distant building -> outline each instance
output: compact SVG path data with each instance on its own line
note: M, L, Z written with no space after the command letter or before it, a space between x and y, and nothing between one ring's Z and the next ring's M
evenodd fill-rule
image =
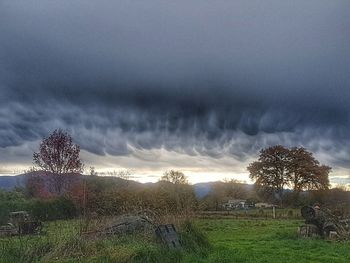
M260 202L262 203L256 203L255 206L257 208L272 208L274 205L275 207L275 205L267 203L266 203Z
M247 208L248 206L248 205L246 200L236 199L231 199L229 200L225 203L223 204L223 208L227 210L230 210L242 208Z

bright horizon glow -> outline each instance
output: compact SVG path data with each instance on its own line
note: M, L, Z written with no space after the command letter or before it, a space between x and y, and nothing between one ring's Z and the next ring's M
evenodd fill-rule
M194 184L206 182L211 182L235 179L241 182L251 183L252 185L253 181L249 179L249 174L242 174L224 173L212 172L214 173L202 172L196 172L186 171L182 170L182 171L188 178L188 180L190 184ZM135 173L130 176L130 179L133 180L143 183L154 183L160 180L160 179L163 174L164 173L155 173L149 172L151 173L143 174L139 174Z
M212 182L220 181L229 180L233 179L243 183L251 184L255 183L249 177L248 173L219 172L210 172L192 171L181 169L173 169L178 170L183 172L188 178L189 183L192 184ZM127 179L142 183L154 183L158 182L163 174L167 170L161 171L157 170L153 171L138 171L116 167L109 167L111 168L97 169L94 170L101 176L118 176L114 175L107 175L110 173L129 170L131 173ZM336 173L331 173L330 178L331 188L337 187L341 185L348 187L350 187L350 180L348 175L343 175ZM15 176L23 173L24 171L30 168L27 166L17 166L15 167L1 167L2 169L0 173L0 176ZM88 174L89 169L85 169L84 174ZM4 168L7 170L5 172Z
M172 151L168 151L163 148L159 149L141 150L134 148L129 148L133 151L128 155L117 156L107 155L97 155L81 149L81 158L85 166L84 174L89 174L89 167L94 167L96 172L103 174L110 172L127 170L131 171L130 179L143 183L152 182L157 182L161 177L165 171L173 169L181 171L188 177L189 183L194 184L202 182L206 182L221 181L225 179L235 179L243 182L254 183L250 179L246 168L250 162L256 160L257 156L251 156L245 160L238 160L231 156L224 156L220 158L215 158L208 156L203 156L199 155L191 156L184 153L180 153ZM39 140L25 145L8 147L0 153L0 159L3 163L0 162L0 175L16 175L21 174L33 166L32 159L32 153L38 150ZM339 185L350 186L350 177L349 170L344 168L333 168L330 174L330 180L332 187ZM322 163L327 163L327 155L319 155L315 154L316 158ZM10 163L6 158L12 155L20 156L20 159L13 159Z

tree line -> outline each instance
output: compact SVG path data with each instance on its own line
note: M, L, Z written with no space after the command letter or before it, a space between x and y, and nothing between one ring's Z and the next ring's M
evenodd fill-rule
M247 185L235 180L212 183L210 192L203 197L196 196L194 187L188 183L188 179L184 173L174 170L166 171L157 184L145 185L127 179L131 172L125 171L117 178L113 176L98 176L95 170L91 167L89 176L81 174L84 167L79 155L80 147L74 143L71 136L66 132L60 129L54 131L51 135L43 139L39 146L39 151L33 154L33 160L36 168L31 170L25 187L22 191L26 197L43 200L51 200L59 198L64 198L73 204L77 210L77 214L95 213L103 215L116 214L145 209L150 209L162 213L190 213L196 210L210 209L215 210L222 209L222 203L230 199L245 199L252 203L263 201L275 203L282 205L298 205L318 201L326 202L325 193L329 194L329 177L330 167L319 163L315 158L312 153L301 147L287 148L279 145L260 150L259 158L247 167L251 179L255 181L254 187L247 187Z

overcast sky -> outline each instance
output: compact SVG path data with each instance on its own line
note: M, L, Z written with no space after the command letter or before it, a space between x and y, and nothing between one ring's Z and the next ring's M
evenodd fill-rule
M73 1L23 1L3 0L0 5L0 173L16 172L31 165L33 151L37 150L39 141L56 128L68 129L82 149L82 156L87 166L94 166L99 170L128 168L133 170L140 181L152 181L166 169L181 169L191 176L192 182L231 178L247 179L246 165L255 158L261 148L277 144L288 146L303 146L313 152L320 161L333 167L332 183L350 183L350 1L323 0L207 1L136 1Z

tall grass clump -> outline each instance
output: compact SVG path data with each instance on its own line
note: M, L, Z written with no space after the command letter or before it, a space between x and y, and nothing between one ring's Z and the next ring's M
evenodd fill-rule
M24 263L39 262L42 257L49 252L53 248L54 244L45 238L43 237L38 237L34 240L26 237L12 237L14 238L4 239L0 239L0 262L5 263L9 263L13 262Z
M183 247L185 251L198 254L201 256L206 256L210 250L211 248L210 244L206 235L197 227L193 221L187 220L185 221L184 221L181 227L180 236Z

